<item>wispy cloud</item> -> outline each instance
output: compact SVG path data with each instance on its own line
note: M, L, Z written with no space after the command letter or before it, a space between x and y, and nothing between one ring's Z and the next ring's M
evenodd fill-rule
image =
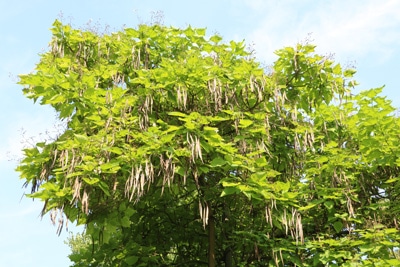
M381 1L370 0L361 2L354 0L326 1L321 2L309 1L270 1L249 0L245 2L255 13L264 17L260 26L250 33L247 39L255 42L258 56L267 61L272 59L271 52L284 46L294 44L305 39L310 32L315 43L319 46L320 51L327 52L336 52L340 58L356 58L365 56L372 52L379 55L379 60L383 61L389 57L393 51L389 48L395 44L400 44L400 1L395 0Z

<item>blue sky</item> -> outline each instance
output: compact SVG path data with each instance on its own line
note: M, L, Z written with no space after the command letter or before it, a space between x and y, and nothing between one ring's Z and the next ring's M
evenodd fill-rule
M16 75L32 71L39 58L38 54L46 49L51 36L49 29L53 21L62 15L64 21L80 28L90 21L92 24L109 25L111 30L118 30L125 26L134 27L139 23L145 23L151 20L152 12L162 11L164 16L164 24L179 27L185 27L190 24L195 27L207 27L209 33L220 33L226 41L245 39L248 44L254 44L257 58L266 64L271 64L275 59L273 51L287 45L292 45L310 38L321 54L334 54L335 59L345 65L355 66L358 72L356 79L360 82L359 90L372 88L386 85L384 92L396 107L400 107L400 0L363 1L351 0L314 1L310 0L295 1L289 0L205 0L201 1L159 0L103 1L82 0L56 1L46 0L14 1L0 0L0 126L0 180L0 266L69 266L68 254L70 249L63 243L69 233L63 232L59 238L56 234L56 228L51 225L49 217L39 218L41 203L23 198L22 182L14 170L22 147L29 144L32 136L39 140L55 132L55 117L50 108L36 105L23 97L20 86L16 85Z

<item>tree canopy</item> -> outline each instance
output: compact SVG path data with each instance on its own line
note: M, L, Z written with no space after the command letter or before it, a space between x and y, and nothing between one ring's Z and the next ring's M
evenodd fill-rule
M73 236L69 242L72 248L71 259L75 266L378 266L399 266L400 260L397 249L400 238L398 222L400 194L400 122L390 101L381 95L382 87L352 94L355 70L342 67L330 58L316 53L313 45L306 43L276 51L277 59L270 68L264 68L247 49L244 42L224 42L219 34L207 37L205 29L188 27L183 29L158 25L141 25L110 34L101 34L76 28L54 21L49 51L42 54L34 72L19 77L26 97L53 107L65 125L65 130L54 139L24 150L24 157L17 169L26 185L32 187L29 197L43 200L43 214L50 213L60 232L66 220L86 226L84 235Z

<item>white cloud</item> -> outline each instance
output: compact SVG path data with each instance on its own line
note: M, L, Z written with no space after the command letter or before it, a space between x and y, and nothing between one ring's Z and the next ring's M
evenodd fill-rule
M307 37L310 32L321 52L336 52L339 58L356 58L368 55L371 51L379 55L379 60L383 61L389 57L393 51L391 47L400 43L400 1L395 0L381 1L370 0L361 2L355 0L318 2L270 1L246 0L246 4L257 14L264 14L259 27L249 34L247 40L255 42L258 55L269 63L272 59L271 52L284 46L293 45Z

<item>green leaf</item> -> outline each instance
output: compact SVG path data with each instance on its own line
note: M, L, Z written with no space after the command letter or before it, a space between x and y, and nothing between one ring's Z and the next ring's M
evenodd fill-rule
M126 206L126 202L125 204L124 202L120 204L119 209L120 212L124 212L125 211L127 207Z
M97 178L90 178L84 177L82 178L85 183L89 185L93 185L98 183L101 181Z
M106 150L113 153L117 155L121 155L123 152L123 150L121 148L117 147L110 147L106 148Z
M332 210L334 206L334 202L329 200L328 200L324 202L324 206L329 210Z
M120 168L119 163L120 165L119 161L110 161L110 162L100 165L100 168L102 172L111 173L116 173Z
M262 158L258 158L255 160L256 164L260 167L263 167L268 165L268 162L266 158L264 157L260 157Z
M278 181L274 183L275 190L281 192L288 192L288 191L290 187L290 182L284 182Z
M199 28L197 29L196 30L196 34L200 36L204 36L206 32L206 28Z
M217 157L213 159L210 163L210 167L220 167L226 164L227 163L226 160L222 159L224 158Z
M75 139L80 143L81 143L81 144L86 142L88 141L88 137L86 135L78 134L74 134Z
M399 177L395 177L397 178L391 178L385 181L385 183L393 183L399 181L400 179Z
M220 42L222 39L222 37L218 35L214 35L210 37L210 41L216 43Z
M303 211L311 209L320 204L325 201L322 199L318 199L320 200L314 200L308 203L308 205L301 207L297 210L302 211Z
M389 259L385 260L385 261L388 267L389 266L400 266L400 259Z
M329 158L328 160L328 157L325 156L321 156L317 158L316 161L317 162L321 164L326 163L324 162L328 162Z
M339 221L337 221L333 223L333 226L336 232L336 233L340 233L343 229L343 223Z
M254 123L253 122L253 121L245 119L241 119L239 122L239 127L242 128L246 128Z
M108 196L110 196L109 188L107 184L105 182L101 181L98 185L101 190Z
M241 191L238 188L234 187L227 187L225 188L224 188L220 196L222 197L238 193Z
M344 74L344 77L348 78L353 77L356 72L356 70L354 69L346 69L343 74Z
M75 107L74 105L63 105L60 109L60 113L59 117L62 118L66 118L72 115L73 111L74 111Z
M124 259L125 263L126 263L130 266L132 266L138 262L139 258L140 257L134 256L129 256Z
M187 114L185 114L181 112L174 111L172 112L168 112L168 115L178 117L187 117Z
M336 75L340 75L342 71L341 66L340 64L336 64L333 68L333 73Z
M123 218L122 216L121 222L121 226L124 227L129 227L131 225L131 221L130 221L129 217L125 216Z

